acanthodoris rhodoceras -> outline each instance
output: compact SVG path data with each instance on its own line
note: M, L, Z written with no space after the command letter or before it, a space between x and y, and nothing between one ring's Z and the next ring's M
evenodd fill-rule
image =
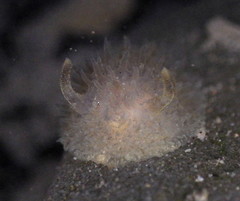
M181 145L186 142L189 137L195 135L197 131L203 127L204 121L202 95L193 84L185 83L179 83L173 79L171 74L168 69L162 67L161 59L156 54L156 48L151 44L144 45L140 48L132 47L129 42L125 41L124 46L116 51L106 43L102 55L88 65L88 71L81 69L79 81L86 88L81 93L76 91L72 86L71 79L72 64L70 60L66 59L63 65L60 84L63 95L68 102L70 111L66 116L64 125L62 127L62 135L60 139L64 146L65 150L72 152L77 159L95 161L93 162L104 164L110 167L115 167L123 165L131 161L140 161L155 156L160 156L179 147ZM193 90L189 90L192 86Z

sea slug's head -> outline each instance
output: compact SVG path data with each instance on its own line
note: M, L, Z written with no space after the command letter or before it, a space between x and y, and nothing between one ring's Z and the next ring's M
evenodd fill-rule
M161 68L160 63L154 55L154 50L153 45L147 45L139 49L130 47L129 43L125 43L122 50L116 52L106 43L102 56L96 60L91 62L91 74L81 70L81 82L84 82L87 87L86 93L79 93L74 90L71 83L72 62L67 58L64 62L61 75L60 85L63 95L68 102L72 112L67 119L67 125L63 129L60 141L64 144L64 148L74 154L76 158L84 160L90 160L110 166L116 166L123 165L130 161L139 161L154 156L159 156L178 147L179 143L172 139L179 134L179 126L181 123L178 117L171 121L166 111L174 103L175 89L175 84L169 72L166 68Z
M147 83L143 76L151 77L149 72L145 72L141 77L138 67L134 68L131 72L114 71L111 69L105 69L106 76L102 75L102 80L93 80L92 87L90 84L91 81L86 81L91 91L95 91L95 96L92 98L91 103L85 103L85 94L82 95L74 91L71 84L71 75L72 64L70 60L66 59L63 65L61 80L61 89L65 98L69 103L73 110L80 114L84 114L84 110L90 112L100 119L108 122L109 126L116 130L125 128L132 121L138 121L142 118L145 118L146 112L151 111L153 114L161 112L164 108L170 104L174 96L174 83L167 68L163 68L160 74L156 76L157 80L152 80ZM163 85L162 95L157 91L154 86L160 87ZM88 79L83 71L81 74L84 79ZM99 74L94 76L98 78Z

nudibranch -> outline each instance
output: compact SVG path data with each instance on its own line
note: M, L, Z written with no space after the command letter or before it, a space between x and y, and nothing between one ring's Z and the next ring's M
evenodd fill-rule
M197 109L184 107L176 96L178 92L176 83L168 69L161 66L161 63L156 55L156 47L152 44L145 45L140 48L133 47L130 43L125 41L123 47L119 49L114 49L106 42L103 52L98 58L90 62L88 66L91 70L87 72L83 69L80 69L80 74L79 83L83 83L87 89L81 93L76 91L72 86L71 75L73 65L70 59L66 59L63 65L60 82L61 91L68 104L70 113L66 116L60 140L63 144L65 150L71 152L78 160L89 160L112 167L122 166L131 161L135 162L147 159L156 156L161 156L166 153L174 150L185 142L188 136L194 135L195 131L200 128L199 119L194 115Z

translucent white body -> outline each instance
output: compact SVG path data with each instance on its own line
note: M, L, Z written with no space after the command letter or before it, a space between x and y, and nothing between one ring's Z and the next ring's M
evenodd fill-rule
M85 93L79 94L73 92L71 87L67 81L63 79L61 85L62 90L71 107L69 115L66 116L65 123L62 129L62 135L60 141L63 143L65 150L72 152L76 158L83 160L90 160L95 162L104 164L110 167L115 167L123 165L131 161L140 161L155 156L161 156L166 153L174 150L186 142L189 137L195 135L197 131L203 127L204 120L202 98L196 87L192 86L193 90L189 90L190 84L186 84L186 90L184 95L184 85L175 83L168 70L161 67L159 60L154 55L154 47L151 45L147 45L141 48L131 48L129 44L125 44L122 50L115 52L110 47L106 47L102 56L95 61L91 63L92 72L89 76L81 72L82 80L87 86Z

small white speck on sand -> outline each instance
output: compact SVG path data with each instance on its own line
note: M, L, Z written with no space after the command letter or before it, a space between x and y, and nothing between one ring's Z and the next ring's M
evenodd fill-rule
M238 132L237 134L236 132L234 135L235 138L238 138L239 136Z
M201 190L203 191L197 192L195 191L191 194L187 196L186 201L208 201L208 198L209 194L207 190L205 189Z
M232 132L232 130L228 130L226 136L230 136L230 135Z
M216 125L217 124L221 124L222 122L221 118L219 117L218 116L215 120Z
M187 149L186 148L185 153L187 153L191 152L191 149Z
M225 164L224 159L225 158L221 159L220 158L216 160L216 165L218 165Z
M199 174L195 180L195 182L203 182L204 180L205 179L201 176Z
M206 139L207 135L206 134L206 130L203 128L201 129L197 132L197 138L202 141L204 141Z

